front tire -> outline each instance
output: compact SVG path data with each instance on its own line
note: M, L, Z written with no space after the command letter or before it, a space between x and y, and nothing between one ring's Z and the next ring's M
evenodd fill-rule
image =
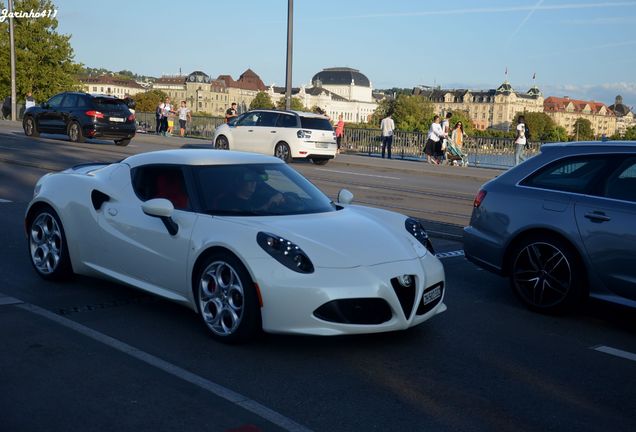
M33 117L29 116L24 119L23 129L24 128L25 135L29 137L37 137L40 135L34 120Z
M288 144L284 142L279 142L281 143L276 144L274 151L274 156L282 160L287 163L290 163L292 159L291 156L291 152L290 148Z
M131 141L131 139L123 139L121 140L115 140L115 144L118 146L127 146Z
M68 128L68 135L71 142L74 142L81 143L85 142L85 138L83 134L82 129L80 125L77 121L72 121L74 122L71 122Z
M229 150L229 143L228 138L222 135L216 138L215 147L217 149L225 150Z
M225 343L236 343L245 341L254 337L261 328L261 318L258 298L254 284L244 265L233 255L227 252L217 252L207 257L202 264L196 280L195 297L198 311L203 323L214 338Z
M69 277L72 273L72 268L67 243L63 226L58 216L54 210L48 206L44 206L39 209L30 217L29 228L29 251L32 265L41 277L48 280L61 280Z
M581 300L584 290L585 279L584 274L585 270L576 253L569 244L559 238L548 235L542 235L522 240L513 251L510 278L510 283L514 292L529 309L545 313L559 313L570 309Z

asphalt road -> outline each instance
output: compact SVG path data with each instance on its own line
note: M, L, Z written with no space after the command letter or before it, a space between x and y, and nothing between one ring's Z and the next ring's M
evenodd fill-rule
M22 218L35 181L46 172L86 161L114 161L133 153L155 149L202 145L201 141L139 136L124 150L104 142L76 145L57 139L25 140L15 124L0 125L0 281L0 430L14 431L159 430L261 431L288 430L342 431L515 431L522 430L633 431L636 427L636 361L595 350L601 345L636 354L636 323L634 312L592 302L571 316L553 317L531 313L520 306L503 279L475 267L460 256L443 258L447 277L446 312L407 332L365 336L326 338L267 335L248 345L226 346L212 341L192 311L115 283L79 277L60 285L39 279L29 263ZM322 168L307 164L293 165L332 197L344 185L356 193L356 201L394 209L428 220L442 235L433 239L438 251L461 251L461 243L452 240L469 215L472 197L481 183L497 173L485 170L437 167L402 161L390 161L345 155Z

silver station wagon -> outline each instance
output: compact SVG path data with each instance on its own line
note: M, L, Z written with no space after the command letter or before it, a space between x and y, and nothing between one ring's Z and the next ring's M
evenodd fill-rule
M483 185L475 199L470 225L464 229L464 246L466 257L478 265L509 278L512 289L529 308L544 312L559 312L569 308L588 296L636 308L636 142L579 142L543 145L538 155Z

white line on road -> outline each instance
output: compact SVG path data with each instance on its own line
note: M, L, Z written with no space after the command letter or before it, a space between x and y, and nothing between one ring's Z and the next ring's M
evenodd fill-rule
M41 316L126 354L181 379L197 386L242 408L288 431L295 432L311 432L311 430L301 425L273 410L228 388L211 381L125 343L76 322L34 305L27 303L15 306Z
M606 346L594 346L596 347L591 347L591 349L611 355L629 360L636 362L636 354L618 349Z
M439 259L449 258L456 257L464 256L464 251L462 250L455 250L457 251L444 252L436 253L435 256Z
M9 203L13 202L11 200L3 199L0 198L0 203Z
M328 169L321 169L318 171L326 171L330 172L346 174L362 176L380 178L396 180L400 180L400 178L395 177L378 175L359 173L352 172Z

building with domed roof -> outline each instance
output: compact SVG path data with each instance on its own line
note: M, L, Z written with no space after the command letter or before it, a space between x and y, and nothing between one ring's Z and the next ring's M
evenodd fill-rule
M616 133L620 135L624 135L627 129L631 127L636 126L636 120L632 109L623 103L623 99L621 95L617 95L615 99L615 103L609 106L609 109L615 114L616 118Z
M540 90L534 85L525 93L516 91L507 80L496 89L484 90L427 88L417 87L412 93L424 96L432 102L435 112L442 115L446 112L460 110L468 113L469 117L477 129L483 130L489 128L504 130L509 130L515 116L519 112L542 112L544 99Z
M372 83L363 73L356 69L345 67L334 67L324 69L314 75L309 85L292 89L292 96L299 98L308 109L318 107L328 115L335 122L340 114L345 122L367 123L378 105L372 95ZM285 97L285 88L270 86L268 93L275 103Z

